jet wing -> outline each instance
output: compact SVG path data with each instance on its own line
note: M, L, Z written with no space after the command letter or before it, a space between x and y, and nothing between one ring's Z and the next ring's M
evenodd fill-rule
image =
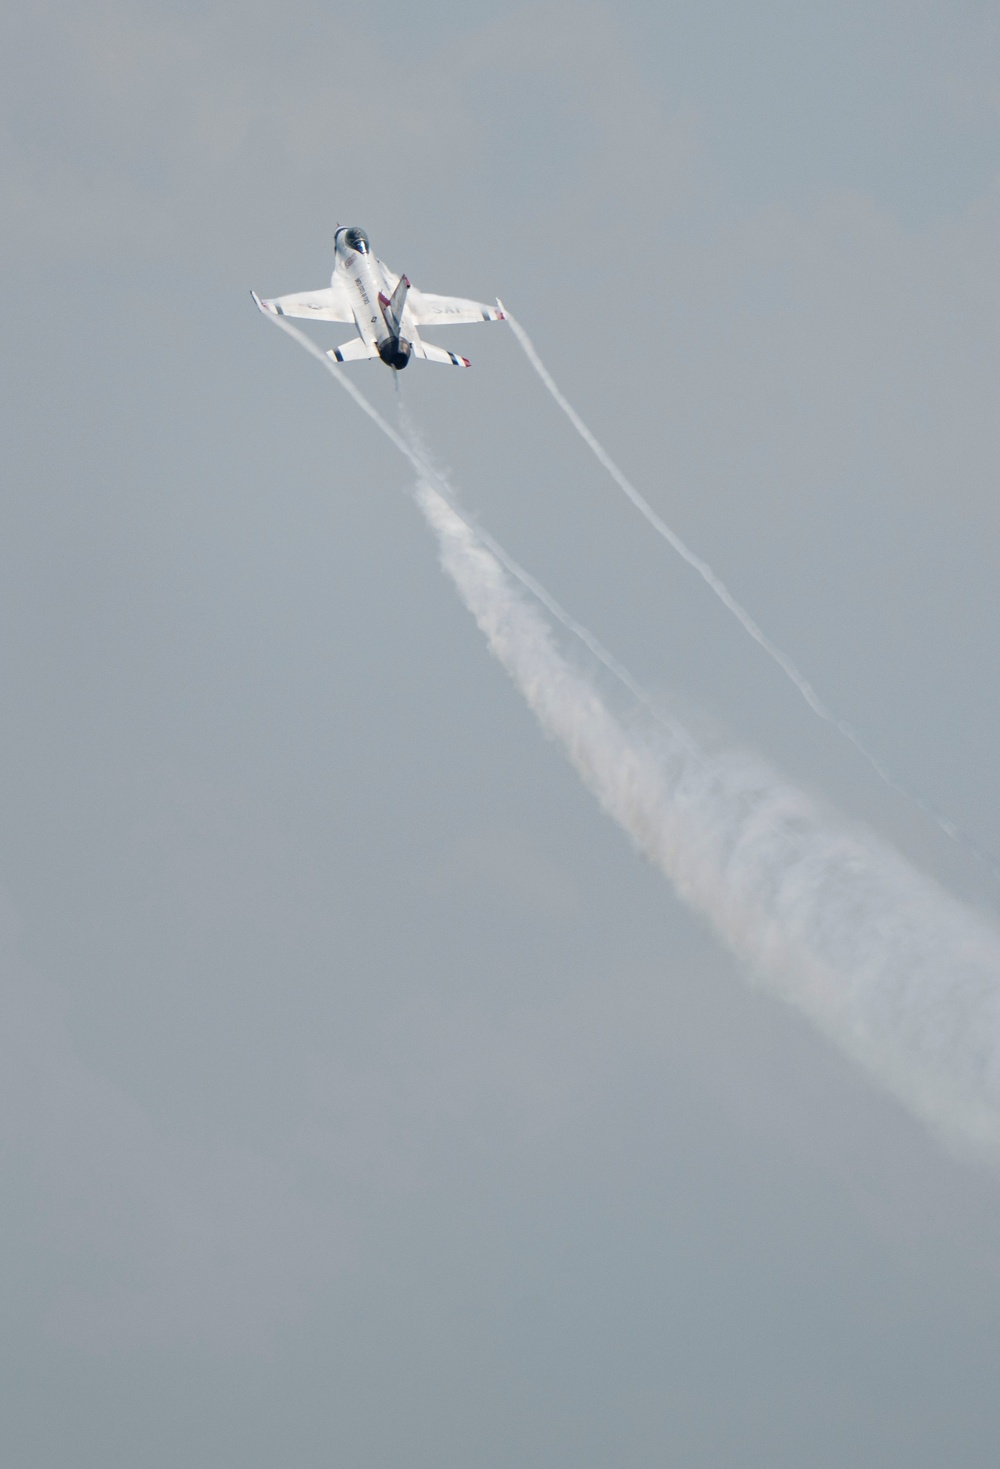
M411 286L407 300L407 310L416 326L473 323L503 319L503 312L497 307L492 307L469 299L425 293Z
M254 299L262 311L281 316L353 323L355 319L346 285L339 278L335 284L325 288L263 300L254 294Z

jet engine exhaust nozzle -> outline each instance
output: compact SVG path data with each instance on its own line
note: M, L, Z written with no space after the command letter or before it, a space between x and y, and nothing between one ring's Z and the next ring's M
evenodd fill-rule
M389 337L378 344L378 352L382 362L398 371L405 368L410 360L411 352L411 343L403 337L395 338Z

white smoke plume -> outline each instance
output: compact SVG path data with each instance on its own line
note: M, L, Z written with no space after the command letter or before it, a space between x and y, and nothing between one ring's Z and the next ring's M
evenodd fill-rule
M587 787L645 856L659 867L683 900L705 918L760 985L798 1008L955 1148L1000 1163L1000 935L872 835L849 827L755 758L742 752L706 753L672 720L639 733L616 718L589 677L569 664L528 592L546 594L459 513L415 438L398 434L341 372L324 358L332 373L418 470L416 499L438 540L442 563L497 657L547 733L559 742ZM586 633L548 598L546 604L571 630ZM587 645L616 673L618 667L592 638Z
M500 564L434 487L423 481L417 498L438 538L444 566L497 656L548 734L558 740L586 785L690 906L703 915L764 987L793 1004L957 1147L1000 1159L1000 939L985 923L869 834L851 831L756 759L743 753L705 754L678 731L652 731L645 737L625 728L607 707L590 680L567 664L540 615L513 586Z

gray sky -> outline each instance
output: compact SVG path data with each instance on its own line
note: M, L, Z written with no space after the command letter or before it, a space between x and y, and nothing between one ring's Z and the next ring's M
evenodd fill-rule
M529 329L558 379L633 479L880 754L988 845L998 846L996 623L1000 341L1000 24L993 6L954 3L401 5L56 3L8 6L1 17L4 487L0 527L0 1130L3 1196L0 1407L4 1459L26 1467L409 1465L413 1469L994 1464L1000 1428L1000 1183L951 1157L793 1013L760 994L599 811L523 707L436 565L434 546L405 495L407 467L310 360L265 325L248 298L322 285L337 221L363 223L382 257L426 289L503 298ZM889 839L961 897L996 911L999 891L827 731L703 588L624 504L539 386L506 330L455 329L469 374L412 366L399 385L439 457L483 522L654 689L667 690ZM391 408L389 373L362 363L357 383Z

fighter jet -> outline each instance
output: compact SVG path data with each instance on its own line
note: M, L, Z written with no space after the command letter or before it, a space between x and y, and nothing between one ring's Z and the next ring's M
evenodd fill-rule
M279 316L354 323L358 335L326 354L339 363L377 357L397 372L405 368L411 357L469 368L469 359L422 340L418 328L430 324L450 325L504 319L501 306L490 307L472 300L426 293L412 287L406 276L398 276L372 254L367 233L359 227L339 227L335 236L335 262L329 287L265 300L251 293L259 310Z

